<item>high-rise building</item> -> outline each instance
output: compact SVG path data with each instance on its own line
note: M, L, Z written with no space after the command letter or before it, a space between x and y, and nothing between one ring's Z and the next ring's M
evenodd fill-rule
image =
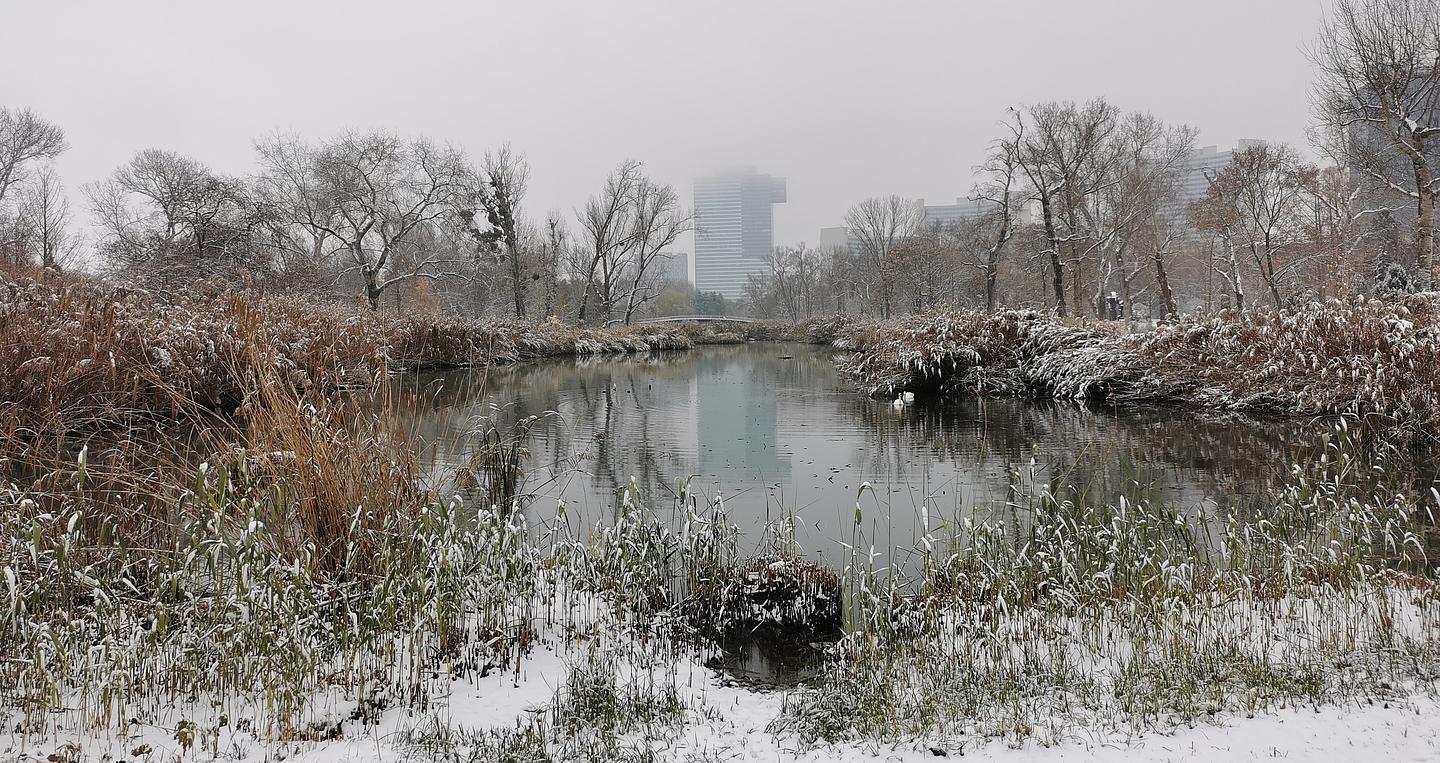
M959 223L970 222L998 213L999 208L995 202L987 200L968 199L960 196L953 205L926 205L923 198L918 200L922 210L921 229L948 228ZM1034 204L1017 200L1018 204L1014 211L1012 221L1018 225L1027 225L1033 220Z
M767 276L770 272L770 257L773 247L773 204L786 202L786 179L747 170L697 179L694 187L695 231L694 271L696 291L719 293L728 299L739 300L745 297L750 276Z
M922 228L929 228L936 225L944 227L977 219L999 208L993 202L971 200L958 197L954 205L925 205L923 199L918 200L923 209Z
M1209 187L1208 175L1213 175L1230 163L1235 153L1254 146L1263 145L1263 141L1252 139L1240 139L1235 148L1223 151L1218 150L1218 146L1206 146L1191 152L1181 166L1175 197L1164 205L1161 212L1173 218L1183 218L1191 205L1205 197Z
M657 271L662 281L674 284L689 284L691 280L689 269L689 254L685 252L672 252L661 255L657 264Z
M849 227L844 226L820 228L819 247L821 251L827 254L837 249L849 251L851 247L851 240Z

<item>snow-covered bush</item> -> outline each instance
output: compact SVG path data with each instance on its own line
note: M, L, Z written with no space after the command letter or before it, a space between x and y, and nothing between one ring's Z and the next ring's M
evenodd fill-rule
M903 318L866 327L854 336L850 354L841 365L871 396L892 395L902 391L984 395L1021 395L1137 401L1288 415L1343 415L1375 420L1413 434L1433 434L1440 426L1440 296L1411 295L1394 302L1361 299L1313 303L1295 310L1258 309L1182 319L1147 332L1122 334L1067 324L1033 311L958 311Z

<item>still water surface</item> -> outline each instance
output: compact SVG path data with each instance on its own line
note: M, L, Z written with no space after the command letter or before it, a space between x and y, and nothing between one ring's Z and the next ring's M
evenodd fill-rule
M407 379L433 400L418 423L441 469L464 462L469 446L464 438L488 419L505 424L554 411L529 432L525 484L527 517L536 522L553 518L559 499L578 522L608 516L632 481L643 501L659 510L669 508L683 479L702 500L720 499L751 549L762 541L767 523L793 513L798 520L796 539L807 554L820 561L833 560L856 538L882 552L910 548L941 523L1016 499L1011 485L1047 486L1056 493L1085 488L1093 500L1137 495L1190 512L1228 507L1263 494L1287 480L1290 464L1311 454L1322 426L1312 422L1260 422L1163 409L1121 411L1029 399L926 401L901 408L862 396L836 372L827 349L806 345L756 343L647 355L554 360ZM863 518L856 528L857 499Z
M1290 465L1314 457L1325 422L1258 421L1163 408L1120 410L1028 399L926 401L902 407L866 398L839 376L826 349L807 345L756 343L649 355L550 360L507 367L410 377L404 381L430 401L416 425L435 453L435 468L442 473L467 461L470 434L490 421L505 427L529 416L543 416L528 433L524 505L527 518L535 525L554 520L560 499L572 525L609 517L632 484L640 499L661 512L671 507L682 479L705 500L722 499L730 520L742 529L742 551L756 550L770 523L791 513L798 519L795 540L811 559L840 566L847 542L875 550L877 566L905 567L924 532L943 539L945 519L990 518L1041 489L1115 503L1120 495L1164 503L1193 518L1243 510L1290 480ZM759 631L728 635L710 664L742 682L775 685L805 680L821 663L820 636ZM1421 491L1432 481L1418 472L1410 477Z

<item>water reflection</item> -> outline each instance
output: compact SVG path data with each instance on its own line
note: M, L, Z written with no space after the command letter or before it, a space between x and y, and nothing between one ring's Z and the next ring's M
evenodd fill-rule
M838 641L842 634L838 631L816 631L787 629L771 625L763 625L756 629L742 628L723 634L716 645L717 651L706 663L709 667L719 670L736 682L745 685L763 687L792 686L815 678L825 667L826 648Z
M1308 456L1321 426L1308 422L1255 422L1160 409L1119 412L1037 400L966 400L916 405L902 409L858 395L836 374L827 351L807 346L752 344L641 356L555 360L488 370L406 378L404 384L434 394L417 427L435 446L437 469L465 460L464 436L487 416L504 423L555 410L530 433L526 511L534 519L548 519L561 498L578 521L604 516L632 482L651 506L667 507L683 479L703 497L720 498L752 547L761 540L766 523L792 511L800 520L795 540L821 562L841 555L844 542L859 541L880 550L910 547L941 522L1014 502L1017 475L1056 492L1084 489L1091 500L1116 500L1121 490L1186 509L1228 507L1282 483L1291 463ZM859 496L862 520L855 523L857 495L866 482L872 487Z

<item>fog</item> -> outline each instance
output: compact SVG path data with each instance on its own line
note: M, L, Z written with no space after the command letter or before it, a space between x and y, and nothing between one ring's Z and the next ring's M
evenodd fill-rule
M162 147L188 153L229 174L252 169L252 138L279 129L321 138L347 127L385 127L451 141L477 155L508 140L532 162L529 214L576 209L617 162L631 156L689 198L692 177L720 166L748 165L789 178L789 202L776 208L776 243L815 242L819 227L838 224L847 206L863 197L891 193L942 203L964 194L1009 105L1103 95L1119 105L1198 127L1202 146L1252 137L1306 144L1310 68L1303 52L1324 10L1321 0L1216 0L1203 6L1150 0L990 2L749 1L699 3L663 1L584 2L316 3L10 2L0 24L0 105L32 107L67 130L72 145L57 166L71 187L99 179L142 147Z

